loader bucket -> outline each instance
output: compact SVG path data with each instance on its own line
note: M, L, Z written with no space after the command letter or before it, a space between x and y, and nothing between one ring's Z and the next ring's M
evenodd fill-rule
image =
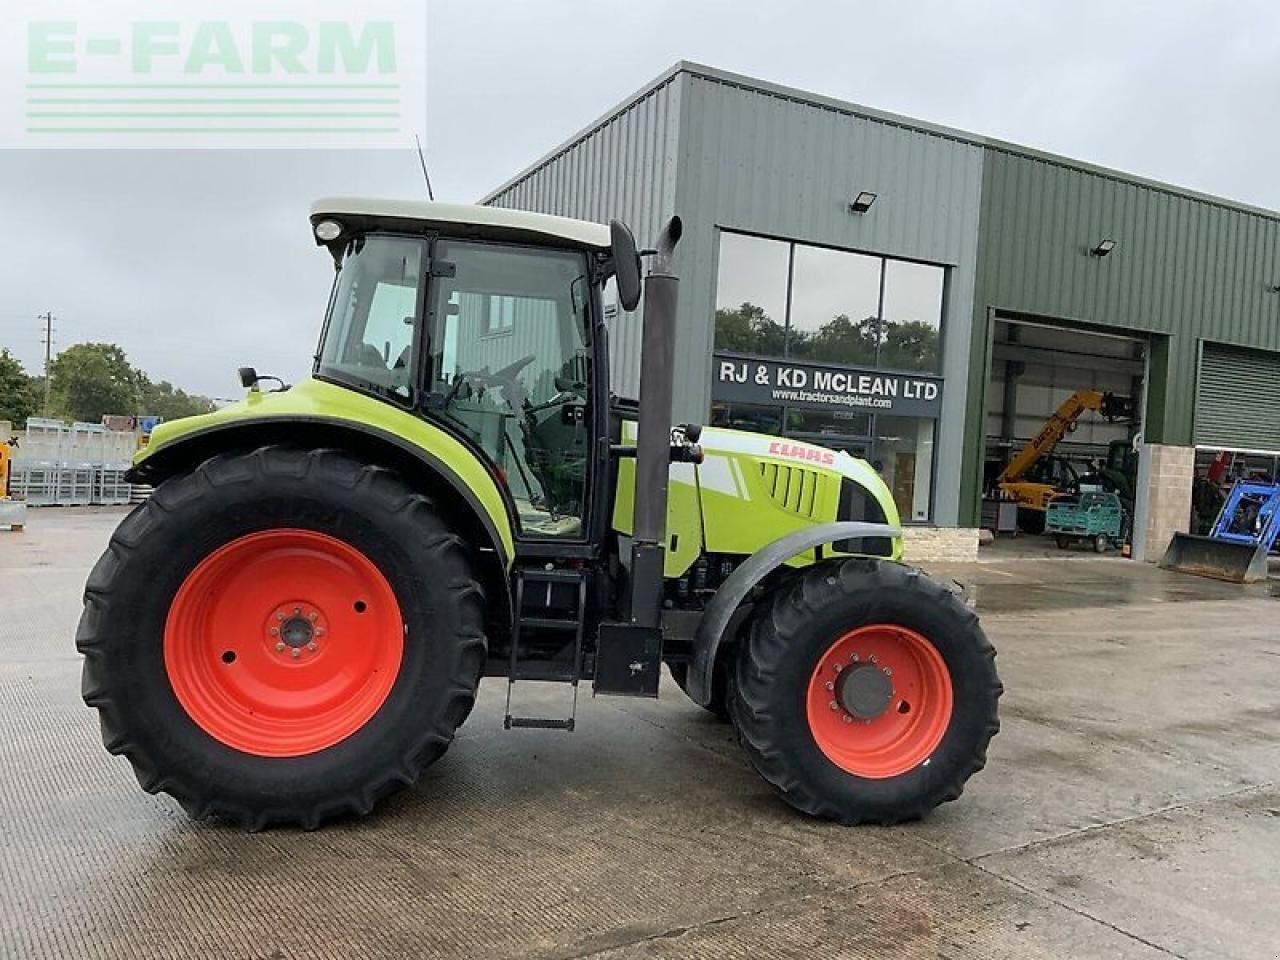
M1158 566L1165 569L1237 583L1261 582L1267 578L1267 551L1263 547L1253 544L1233 542L1206 536L1176 533Z

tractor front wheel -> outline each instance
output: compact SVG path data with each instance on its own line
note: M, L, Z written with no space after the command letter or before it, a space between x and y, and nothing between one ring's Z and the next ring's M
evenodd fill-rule
M252 830L279 823L314 827L333 815L368 813L379 798L416 780L422 769L441 755L471 709L486 653L482 594L471 569L468 549L427 500L393 473L334 450L304 450L277 446L213 457L190 473L168 480L122 522L88 580L76 645L84 653L83 698L99 711L104 743L112 753L127 755L144 790L171 793L193 817L219 816Z
M887 824L921 817L940 804L959 797L967 778L984 766L988 742L998 729L997 701L1002 691L994 666L994 651L971 612L947 589L909 567L857 558L817 565L783 586L760 606L746 641L739 649L729 706L740 740L753 766L791 805L807 813L849 824L868 822Z

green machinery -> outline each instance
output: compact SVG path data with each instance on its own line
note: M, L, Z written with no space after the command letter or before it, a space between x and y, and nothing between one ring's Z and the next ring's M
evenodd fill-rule
M1048 504L1045 521L1045 534L1054 537L1059 549L1066 549L1076 542L1088 543L1097 553L1103 553L1113 544L1118 545L1123 542L1125 513L1118 495L1112 492L1082 491L1075 494L1055 498Z
M692 701L732 721L750 762L795 808L846 823L902 821L958 796L997 729L995 656L973 613L946 587L902 564L899 522L889 491L866 462L813 445L671 421L679 219L673 218L642 256L628 228L485 207L338 198L314 206L311 232L338 269L311 376L291 387L244 367L245 399L216 413L158 425L129 475L155 492L122 522L89 579L76 643L84 656L84 700L98 710L106 748L129 758L144 789L170 793L195 817L217 816L251 829L365 813L440 756L471 711L482 676L507 683L506 727L573 730L579 682L599 695L656 697L663 662ZM613 397L602 288L612 279L625 312L644 302L639 401ZM527 683L561 684L565 710L551 717L520 709Z

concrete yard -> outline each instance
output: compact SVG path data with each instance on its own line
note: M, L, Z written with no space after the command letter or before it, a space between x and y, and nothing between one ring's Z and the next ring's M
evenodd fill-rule
M313 834L283 829L249 836L217 824L189 822L171 799L140 792L126 762L102 750L95 714L81 704L73 638L83 582L121 512L32 510L26 532L0 535L0 956L20 958L603 957L937 957L1276 958L1280 953L1280 606L1264 589L1203 581L1112 558L1001 560L936 571L969 584L994 643L1006 694L989 764L960 799L922 823L896 828L841 828L795 815L750 771L731 734L670 685L659 702L582 698L577 733L502 731L503 682L485 681L477 708L443 761L365 821L338 823ZM552 691L547 708L567 702L566 691Z

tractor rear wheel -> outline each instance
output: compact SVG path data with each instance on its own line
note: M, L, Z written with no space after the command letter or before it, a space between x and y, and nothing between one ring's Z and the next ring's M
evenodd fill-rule
M331 816L368 813L380 798L415 781L424 767L440 756L471 709L486 655L482 592L471 570L468 549L427 500L390 471L335 451L274 447L213 457L188 474L168 480L122 522L88 580L76 644L85 657L82 690L85 701L99 711L104 742L111 753L127 755L144 790L172 794L193 817L218 816L251 830L282 823L314 828Z
M995 653L971 611L948 589L906 566L861 558L819 564L780 587L760 607L738 656L728 705L741 742L753 766L794 808L847 824L869 822L885 824L920 818L939 804L959 797L967 778L984 766L987 746L998 729L997 701L1002 691L994 666Z

